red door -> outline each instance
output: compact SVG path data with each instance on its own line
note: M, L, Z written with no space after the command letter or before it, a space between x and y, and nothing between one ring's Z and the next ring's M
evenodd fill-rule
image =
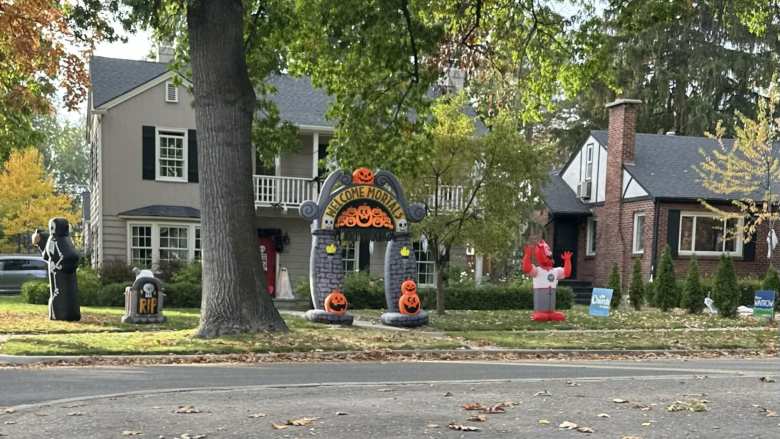
M276 265L276 248L273 239L270 237L258 237L262 268L265 274L267 283L267 292L273 297L275 297Z

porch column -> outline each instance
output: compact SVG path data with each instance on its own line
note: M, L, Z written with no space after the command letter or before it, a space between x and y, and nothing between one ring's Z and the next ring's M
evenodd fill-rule
M312 178L316 178L318 175L319 148L319 132L314 132L312 136L313 140L312 149L312 158L313 156L312 165Z
M481 285L483 273L483 255L477 254L475 257L475 283L477 286Z

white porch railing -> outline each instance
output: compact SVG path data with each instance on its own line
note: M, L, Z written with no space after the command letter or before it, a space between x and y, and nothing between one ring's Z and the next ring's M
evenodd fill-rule
M304 202L308 200L316 200L318 193L318 183L312 179L295 177L283 177L275 176L255 175L254 180L255 202L255 207L280 207L285 208L294 207L298 207Z
M463 186L447 185L438 186L438 199L433 195L429 196L428 203L429 209L434 210L437 206L437 202L439 211L456 211L461 210L464 206L464 190Z

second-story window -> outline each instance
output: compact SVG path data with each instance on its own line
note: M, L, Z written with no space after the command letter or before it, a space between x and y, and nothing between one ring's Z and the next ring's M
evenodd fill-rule
M158 129L157 138L157 155L158 159L157 168L157 179L164 181L178 181L187 182L187 176L186 172L187 164L186 131Z
M593 166L593 145L594 144L590 143L586 145L585 163L585 167L584 180L589 182L592 178Z

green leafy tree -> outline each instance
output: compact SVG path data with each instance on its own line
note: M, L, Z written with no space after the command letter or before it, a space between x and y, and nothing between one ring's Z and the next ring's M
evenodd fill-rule
M721 256L713 287L712 298L719 314L724 317L735 317L737 308L740 300L740 292L737 281L737 278L731 258L724 254Z
M704 308L705 291L701 284L700 279L697 259L695 256L691 258L682 294L682 299L681 306L686 309L692 314L696 314L701 313Z
M551 145L543 139L529 139L520 134L517 121L504 114L492 120L493 124L485 134L478 134L475 119L467 113L468 99L464 93L441 96L432 109L432 118L426 122L422 133L415 136L410 144L397 147L416 151L419 156L417 165L407 170L399 170L399 175L408 190L410 198L426 203L429 215L419 224L414 226L415 233L426 236L435 264L437 276L437 312L443 313L445 309L443 274L447 272L450 253L455 245L471 244L480 253L486 255L503 255L511 253L523 220L537 207L538 189L545 180L550 165Z
M622 297L621 284L619 269L617 264L613 264L612 270L609 277L607 287L613 290L612 300L610 305L612 309L616 309L620 306Z
M73 196L77 195L87 188L89 182L90 156L89 145L84 136L84 129L85 123L83 119L77 122L73 122L53 116L39 117L34 123L35 128L42 138L37 146L43 156L46 172L53 177L55 186L58 192L67 193Z
M739 114L736 129L736 136L733 142L724 140L725 128L719 122L714 133L709 136L718 142L720 147L709 153L702 151L703 159L696 169L701 179L702 185L711 191L734 199L732 203L741 212L736 214L702 201L705 207L725 218L747 217L743 227L737 231L749 239L765 239L756 235L760 226L765 225L767 230L774 230L779 216L776 208L780 195L775 191L780 181L780 133L776 116L780 99L780 90L776 81L768 90L767 97L758 99L757 111L755 119ZM768 259L771 267L773 250L770 245ZM731 240L736 236L729 236Z
M674 270L674 266L670 251L667 246L663 252L661 258L658 273L654 282L654 304L664 312L679 305L680 301L677 292L677 287Z
M642 275L641 266L641 262L638 258L634 260L632 272L632 277L629 292L629 297L631 305L636 311L640 311L644 303L645 287Z

